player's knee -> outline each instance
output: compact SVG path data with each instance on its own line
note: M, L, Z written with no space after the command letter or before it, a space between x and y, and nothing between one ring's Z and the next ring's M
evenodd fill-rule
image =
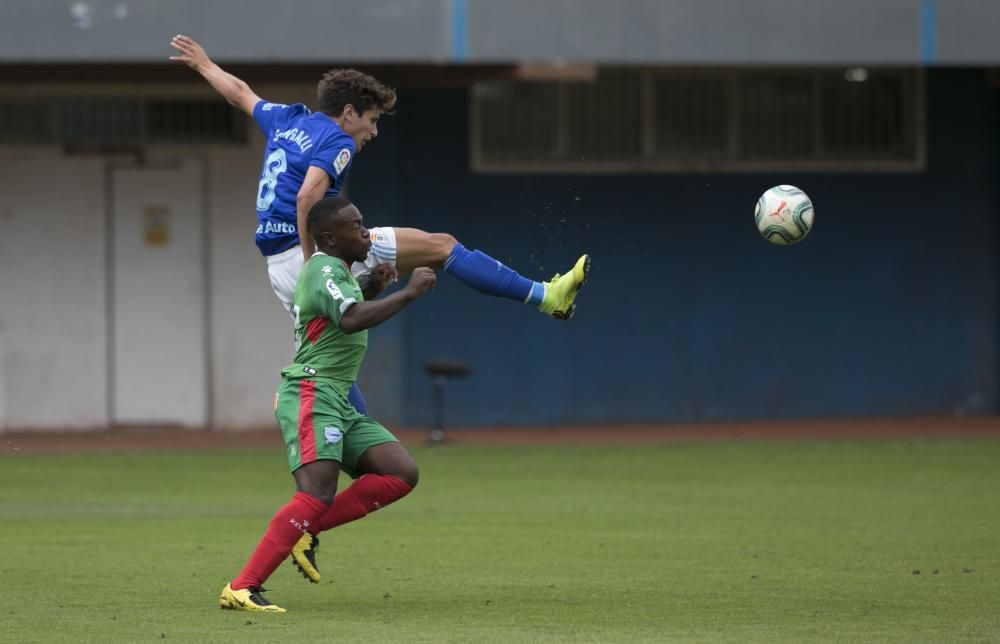
M334 489L329 491L324 491L314 496L327 506L332 505L335 495L336 491Z
M315 498L327 505L331 504L336 493L339 473L339 465L331 461L316 461L300 468L293 473L298 490Z
M403 482L411 488L415 488L419 480L419 470L417 465L412 459L407 462L400 463L395 469L392 475Z
M337 488L337 481L317 480L312 482L308 489L304 491L327 505L331 505L336 494Z
M327 506L331 505L336 494L336 485L331 485L318 484L312 485L299 486L301 491L317 499Z
M457 239L453 236L447 233L436 233L432 235L435 252L435 264L443 265L448 260L454 248L458 243Z

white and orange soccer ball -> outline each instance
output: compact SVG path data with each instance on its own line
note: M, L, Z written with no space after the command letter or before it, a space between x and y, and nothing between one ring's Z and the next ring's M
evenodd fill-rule
M802 241L812 228L814 219L814 209L811 200L802 190L790 185L780 185L769 189L758 199L754 215L755 223L762 236L770 242L779 245L789 245Z

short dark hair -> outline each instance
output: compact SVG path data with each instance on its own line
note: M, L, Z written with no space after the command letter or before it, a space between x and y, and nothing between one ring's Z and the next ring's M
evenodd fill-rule
M329 116L340 117L347 104L351 104L360 115L374 107L387 114L391 114L396 102L396 91L384 85L373 77L353 69L333 69L324 74L317 85L317 97L319 111Z
M350 201L340 196L325 198L316 203L310 210L307 216L307 231L314 240L317 239L319 233L328 230L336 216L345 208L352 205Z

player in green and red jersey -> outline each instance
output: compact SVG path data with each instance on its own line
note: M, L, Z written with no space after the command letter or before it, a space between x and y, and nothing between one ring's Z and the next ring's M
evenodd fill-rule
M303 268L294 292L293 311L296 321L297 350L294 363L283 370L274 410L284 437L289 465L297 486L296 495L274 515L269 528L241 573L224 588L219 600L221 608L266 612L285 612L262 597L262 584L291 552L294 545L313 531L327 529L362 517L407 495L418 482L418 468L410 455L385 427L358 412L348 401L348 393L355 380L367 348L367 330L388 319L435 286L435 272L425 267L415 268L406 287L380 300L366 301L349 266L365 260L372 243L357 208L342 197L321 199L309 212L306 225L318 249ZM395 275L388 266L372 273L375 293L380 292ZM356 479L333 503L340 470Z

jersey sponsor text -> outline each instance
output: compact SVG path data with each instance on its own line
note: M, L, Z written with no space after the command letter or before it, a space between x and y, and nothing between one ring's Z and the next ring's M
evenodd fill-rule
M287 222L277 221L268 221L263 224L259 224L256 233L257 235L266 234L297 234L297 229L296 225Z

